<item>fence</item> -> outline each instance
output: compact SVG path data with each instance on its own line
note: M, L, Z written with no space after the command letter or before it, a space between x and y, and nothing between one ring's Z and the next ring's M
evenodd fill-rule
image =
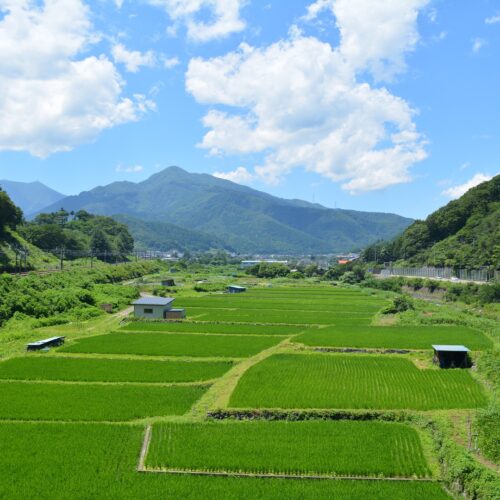
M500 271L487 269L478 269L474 270L466 269L441 268L431 267L422 267L418 268L406 267L389 267L381 270L372 270L373 273L385 277L395 276L414 277L419 277L433 279L446 279L450 280L454 278L464 281L483 282L496 281L500 281Z

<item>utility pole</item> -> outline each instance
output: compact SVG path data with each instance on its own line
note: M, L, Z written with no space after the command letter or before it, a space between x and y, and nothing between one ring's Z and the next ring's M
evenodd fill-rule
M64 256L65 258L64 251L64 247L61 247L60 250L60 270L62 271L64 268Z

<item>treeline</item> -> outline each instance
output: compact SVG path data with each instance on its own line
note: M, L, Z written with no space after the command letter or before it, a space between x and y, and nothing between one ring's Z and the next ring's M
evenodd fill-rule
M40 326L64 322L74 319L82 320L103 314L99 306L104 303L111 304L115 309L125 305L138 296L137 288L113 285L113 284L160 271L165 266L161 263L156 261L144 261L136 263L121 264L116 266L105 265L92 269L82 269L66 273L61 272L43 276L32 274L22 277L16 277L5 274L0 275L0 326L12 318L21 319L33 318L38 319Z
M500 218L500 175L470 190L460 198L449 203L429 216L425 221L416 221L400 236L391 241L382 241L367 247L362 255L363 261L381 263L402 261L410 264L473 269L484 266L500 267L500 231L498 222Z
M30 243L45 251L54 253L58 256L62 255L69 260L92 255L104 261L110 261L117 258L123 259L134 250L134 241L126 225L120 223L109 217L93 215L83 210L73 213L62 209L58 212L40 214L31 222L20 225L17 229L21 236Z

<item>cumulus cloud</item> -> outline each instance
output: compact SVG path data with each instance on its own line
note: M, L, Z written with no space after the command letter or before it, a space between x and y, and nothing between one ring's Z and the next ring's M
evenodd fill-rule
M399 38L412 41L402 45L409 51L415 42L416 5L426 5L423 1L372 2L338 0L321 3L339 10L337 20L342 32L341 44L336 48L313 37L308 37L296 32L287 39L260 49L243 43L238 50L212 59L193 58L190 62L186 77L186 87L198 102L212 106L202 121L208 130L200 145L214 154L262 153L266 160L255 168L256 175L267 182L275 183L293 169L301 167L343 184L343 188L352 192L369 191L411 180L410 167L426 157L424 138L417 131L413 120L415 112L408 103L384 89L358 80L358 71L367 70L377 73L384 67L384 74L402 70L402 50L395 51L397 36L383 37L377 19L372 17L371 26L374 36L369 35L369 16L365 16L366 26L361 27L345 13L356 3L358 13L368 10L380 11L379 4L391 6L395 25L400 25L399 16L414 22L405 24L407 37L398 27ZM367 47L366 40L370 40L370 56L363 55L361 49ZM385 31L390 31L389 12L384 12L383 18L388 20ZM383 39L377 50L373 49L374 41ZM217 105L229 106L231 110L216 109ZM401 12L400 3L406 4L407 11Z
M0 7L4 15L0 20L0 122L0 150L27 151L36 156L43 157L55 152L69 150L82 143L93 140L102 130L124 123L137 120L155 105L141 94L128 98L122 95L124 83L113 63L105 56L82 56L84 52L98 40L90 22L88 9L81 0L47 0L42 4L34 0L0 0Z
M115 169L116 172L121 173L139 173L143 171L144 171L144 167L140 165L130 166L117 165Z
M474 175L471 179L463 184L451 187L441 193L445 196L454 199L459 198L472 188L484 182L491 180L492 176L480 173Z
M164 8L174 23L181 23L186 26L188 37L192 40L198 42L205 42L216 39L224 38L233 33L240 32L245 29L245 23L240 16L240 11L247 0L148 0L149 4ZM202 19L203 13L208 9L211 15L208 21ZM168 32L172 35L177 31L175 26L169 28Z
M318 17L320 13L326 10L331 12L335 17L341 38L340 52L346 61L350 63L356 71L362 71L369 70L377 80L389 80L406 69L404 57L405 53L414 49L419 39L416 22L420 10L428 4L430 0L385 0L381 2L376 2L369 0L318 0L307 7L306 20L311 21Z
M228 172L216 172L212 175L215 177L231 181L236 183L243 184L247 184L252 182L256 177L251 173L244 167L241 166L232 171Z
M495 24L500 23L500 13L497 13L497 14L486 19L485 18L485 23L488 24Z
M123 44L119 43L112 46L112 55L115 63L120 63L125 65L127 71L134 73L138 72L141 66L148 67L152 67L156 65L156 57L153 51L142 52L138 51L129 51Z

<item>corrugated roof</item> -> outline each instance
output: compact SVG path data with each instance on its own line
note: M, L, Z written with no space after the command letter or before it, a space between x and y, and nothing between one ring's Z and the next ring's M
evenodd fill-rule
M246 288L238 285L229 285L228 288L238 289L242 290L246 290Z
M466 347L462 345L432 345L433 349L437 351L446 352L469 352L470 350Z
M172 302L176 299L167 297L168 298L158 297L142 297L131 304L133 304L133 305L156 306L166 306L172 303Z

